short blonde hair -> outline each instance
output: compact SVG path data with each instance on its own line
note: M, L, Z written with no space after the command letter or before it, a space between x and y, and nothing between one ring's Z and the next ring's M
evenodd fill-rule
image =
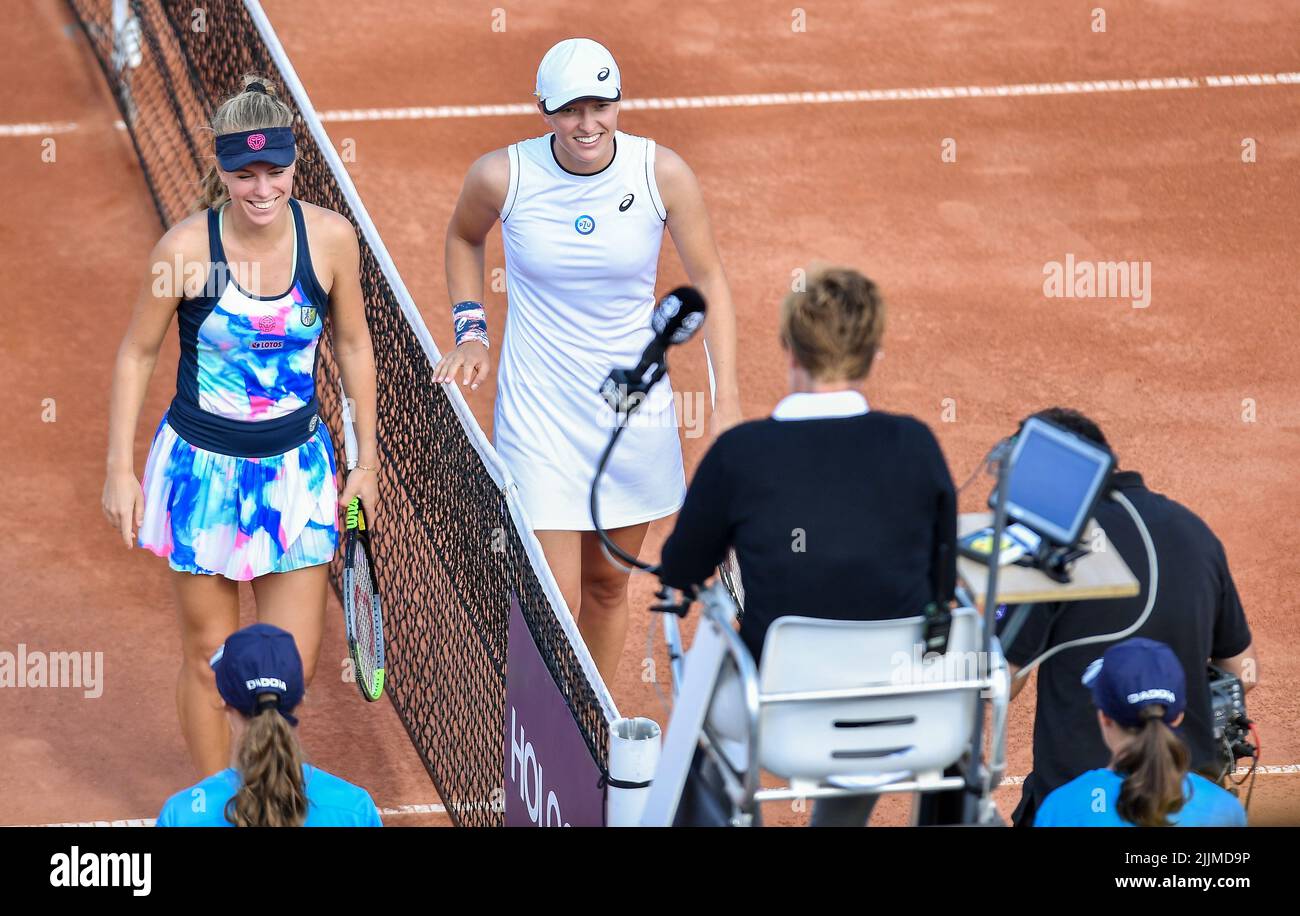
M790 351L797 363L816 380L860 380L868 374L883 336L885 321L885 305L874 282L851 267L817 266L808 277L803 290L790 292L782 303L780 335L783 346Z
M214 136L275 127L292 127L294 119L293 110L279 96L278 87L269 79L253 74L243 76L243 89L223 101L215 110L210 121L210 129ZM215 159L202 180L197 209L220 207L228 200L228 194L220 178ZM247 88L254 83L261 83L266 91L261 92Z

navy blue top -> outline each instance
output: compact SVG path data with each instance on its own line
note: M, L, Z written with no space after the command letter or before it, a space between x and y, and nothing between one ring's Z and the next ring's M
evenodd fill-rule
M739 634L757 661L769 625L779 617L792 615L845 620L879 620L920 615L927 603L952 597L955 578L956 501L951 477L938 443L927 426L913 417L873 411L855 416L788 421L767 419L743 423L723 433L703 458L693 478L675 528L662 549L660 577L668 585L682 589L710 578L729 546L736 550L746 596Z
M289 289L277 296L255 296L240 288L228 267L221 237L221 213L210 209L207 215L210 265L207 282L200 296L182 299L177 309L180 349L176 393L167 415L168 424L188 443L209 451L246 457L265 457L286 453L309 439L318 425L315 377L319 340L329 298L320 285L312 265L303 212L297 200L288 200L295 227L294 268Z

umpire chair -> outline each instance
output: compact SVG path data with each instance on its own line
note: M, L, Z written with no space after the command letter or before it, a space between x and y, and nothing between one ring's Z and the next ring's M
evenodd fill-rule
M686 657L680 687L643 825L683 823L682 809L714 810L713 821L744 827L755 824L761 801L914 792L913 823L996 824L998 816L990 796L1005 770L1005 732L1010 679L996 639L986 665L981 656L983 618L970 607L954 610L945 653L922 653L925 619L919 616L892 620L847 621L792 617L778 618L766 634L761 668L756 665L734 628L735 606L726 590L718 584L701 593L704 611L694 645ZM969 760L976 719L985 715L984 700L992 707L988 760ZM968 792L975 803L955 806L956 814L936 815L942 807L922 802L942 797L964 801ZM762 789L759 775L764 770L789 781L787 787Z

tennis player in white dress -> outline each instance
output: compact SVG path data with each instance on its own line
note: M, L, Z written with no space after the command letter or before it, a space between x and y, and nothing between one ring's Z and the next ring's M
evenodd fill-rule
M698 183L681 157L651 140L617 130L621 77L610 51L590 39L568 39L552 47L539 65L536 96L550 133L488 153L470 168L447 233L446 266L458 346L436 366L435 378L476 388L490 368L490 344L482 302L485 239L498 219L502 224L509 312L501 349L494 420L495 445L519 486L520 499L602 677L611 681L622 653L627 624L627 576L603 557L589 514L589 488L615 419L597 391L611 369L634 367L652 336L650 324L663 231L666 224L689 277L709 304L705 333L718 384L711 432L715 435L740 420L735 370L735 322L730 294ZM601 522L617 543L631 554L639 553L649 522L677 512L686 491L672 385L666 376L653 390L614 451L600 490Z

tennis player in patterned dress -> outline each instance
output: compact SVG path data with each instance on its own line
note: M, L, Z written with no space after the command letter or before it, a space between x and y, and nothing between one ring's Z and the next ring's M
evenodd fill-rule
M217 162L204 181L203 210L180 221L163 236L151 255L151 268L118 354L112 388L104 513L129 547L137 543L169 561L178 601L183 653L177 700L181 727L194 762L204 776L228 766L230 733L208 660L239 624L238 581L251 581L259 620L293 633L309 683L317 661L324 619L328 564L338 547L338 490L333 443L317 412L314 376L323 321L331 319L333 345L348 393L353 398L360 457L341 498L360 496L372 518L377 508L374 361L361 296L358 241L350 220L291 197L296 153L291 111L267 80L249 76L243 91L224 102L213 115ZM141 484L134 473L134 436L150 376L173 313L177 316L181 352L175 397L156 429Z
M697 178L680 156L646 138L618 131L621 74L610 52L594 40L565 39L547 52L538 69L536 96L549 133L484 155L469 170L446 236L446 267L458 344L435 368L438 380L476 387L489 370L489 347L483 304L484 239L498 219L502 226L509 308L501 353L494 421L494 444L519 486L519 498L601 675L611 681L623 651L627 622L627 576L604 558L591 521L588 497L597 462L609 438L614 416L596 392L610 369L634 367L650 339L658 260L666 224L690 280L708 300L706 339L719 382L712 428L714 435L741 420L735 374L735 323L731 297ZM602 523L625 551L638 554L650 521L673 514L684 499L685 482L672 386L666 376L652 391L613 454L600 493Z

